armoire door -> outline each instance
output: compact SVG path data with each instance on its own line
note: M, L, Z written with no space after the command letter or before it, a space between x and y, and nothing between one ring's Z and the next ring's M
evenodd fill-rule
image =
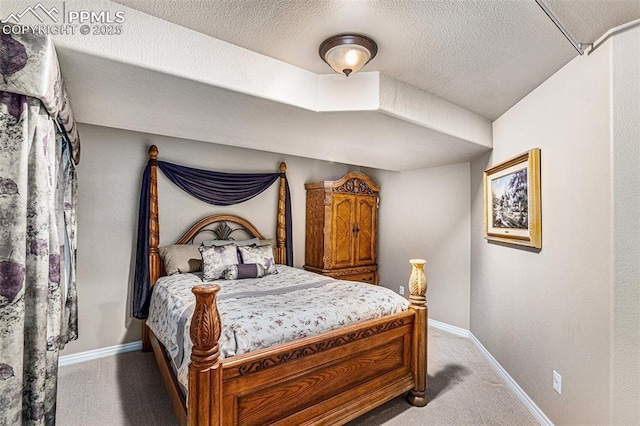
M331 242L332 254L331 252L332 267L336 268L353 266L354 262L354 252L353 247L355 235L355 231L353 225L356 213L355 195L334 194L332 212L333 218L332 225Z
M376 263L376 254L377 216L377 196L366 196L360 195L356 197L356 206L355 219L354 223L356 227L354 246L355 251L354 256L354 266L365 265Z

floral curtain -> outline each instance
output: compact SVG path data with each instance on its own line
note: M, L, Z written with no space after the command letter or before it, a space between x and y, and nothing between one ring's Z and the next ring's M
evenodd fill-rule
M58 355L66 343L77 338L77 312L75 275L76 239L76 177L75 166L79 158L79 142L51 40L31 35L9 36L2 34L0 38L0 194L0 425L55 424L55 415Z

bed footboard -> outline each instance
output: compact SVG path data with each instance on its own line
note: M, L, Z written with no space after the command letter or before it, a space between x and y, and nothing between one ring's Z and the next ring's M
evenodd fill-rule
M347 327L304 340L304 344L293 342L270 349L255 352L223 361L223 388L224 402L223 425L306 424L341 424L415 387L411 367L411 347L414 318L411 312L404 312L400 314Z
M397 314L348 326L316 336L225 359L219 359L218 341L221 331L215 298L220 287L213 285L195 286L196 306L192 320L190 334L194 345L189 368L189 389L187 408L188 425L342 424L405 392L410 403L417 406L426 406L427 309L425 295L427 283L423 281L411 286L411 309Z

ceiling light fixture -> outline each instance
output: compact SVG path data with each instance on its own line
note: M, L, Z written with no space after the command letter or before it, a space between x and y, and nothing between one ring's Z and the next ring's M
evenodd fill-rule
M319 52L321 58L338 73L348 76L357 72L372 59L377 55L377 45L373 40L363 35L351 34L343 34L334 36L326 40L320 45Z

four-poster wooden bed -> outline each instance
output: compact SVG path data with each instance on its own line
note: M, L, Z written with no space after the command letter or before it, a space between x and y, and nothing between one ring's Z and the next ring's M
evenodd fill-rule
M221 359L218 346L221 330L221 321L216 302L216 294L221 288L213 283L193 286L196 303L190 325L190 336L193 346L189 368L187 399L183 396L166 352L152 331L143 324L143 350L153 350L179 424L191 425L342 424L405 392L410 403L417 406L426 406L427 318L426 285L412 285L409 310L346 326L327 332L252 352ZM159 241L157 167L158 149L153 145L149 150L151 170L150 189L149 254L151 286L165 273L158 249ZM176 243L187 244L205 227L221 222L237 223L253 237L264 238L262 234L246 220L233 215L218 215L205 218L194 225ZM285 177L280 177L275 256L276 263L285 264ZM283 175L287 168L282 162L279 169Z

